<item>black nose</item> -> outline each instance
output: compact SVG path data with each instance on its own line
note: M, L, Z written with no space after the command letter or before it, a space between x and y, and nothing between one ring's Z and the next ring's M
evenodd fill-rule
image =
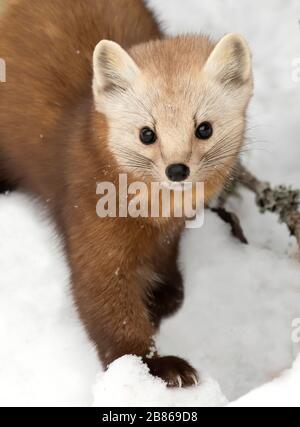
M179 182L186 180L190 176L190 171L189 167L183 164L174 164L169 166L166 170L166 174L170 181Z

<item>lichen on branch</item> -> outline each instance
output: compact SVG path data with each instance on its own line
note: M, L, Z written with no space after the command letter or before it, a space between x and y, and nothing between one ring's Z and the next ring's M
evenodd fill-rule
M259 208L262 213L269 212L277 214L281 223L285 223L288 227L292 235L295 236L300 248L300 213L299 209L300 205L300 190L291 188L293 187L281 185L273 188L268 182L264 182L259 180L253 175L243 166L239 165L236 178L238 182L256 194L256 202Z

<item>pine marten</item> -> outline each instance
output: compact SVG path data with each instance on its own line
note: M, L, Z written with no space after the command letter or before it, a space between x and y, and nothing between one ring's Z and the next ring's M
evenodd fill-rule
M96 184L107 180L117 185L119 174L127 174L128 182L143 181L148 185L151 181L168 183L189 181L205 183L205 202L209 201L223 186L235 163L244 139L247 106L253 91L253 82L250 49L241 35L229 34L216 43L203 36L164 37L151 13L140 0L12 0L7 3L0 25L0 57L6 62L6 83L0 83L0 181L35 195L47 204L61 234L72 274L72 288L78 310L105 368L116 359L127 354L139 355L148 366L150 373L161 378L171 387L193 385L198 379L197 372L188 362L177 357L161 357L155 348L154 338L162 318L172 315L181 306L184 294L182 277L177 264L180 237L184 227L184 220L173 218L100 218L96 213L97 197Z

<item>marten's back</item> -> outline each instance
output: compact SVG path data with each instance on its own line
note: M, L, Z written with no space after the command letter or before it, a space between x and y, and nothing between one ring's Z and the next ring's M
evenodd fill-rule
M90 92L92 76L92 53L97 43L102 39L112 39L126 48L159 36L159 31L152 16L140 0L8 0L6 10L1 18L0 27L0 57L6 61L6 83L0 83L0 176L3 171L17 179L21 179L29 174L37 175L44 173L45 167L54 168L61 146L56 147L57 142L56 133L58 128L72 126L67 120L69 111L75 108Z

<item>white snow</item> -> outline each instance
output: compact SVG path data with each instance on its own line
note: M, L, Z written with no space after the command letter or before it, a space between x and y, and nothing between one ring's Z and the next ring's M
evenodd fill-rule
M46 219L42 219L38 206L23 195L0 196L0 343L0 405L89 405L92 401L92 387L98 368L98 361L92 345L88 340L74 310L68 286L69 273L53 229Z
M222 394L219 385L208 377L204 378L201 386L195 387L188 389L179 389L173 390L167 389L166 385L161 379L151 377L149 374L148 368L142 363L141 359L133 356L126 356L114 362L105 374L100 374L97 385L94 391L95 395L94 406L99 407L108 407L112 406L123 407L133 406L138 407L171 407L175 406L182 407L221 407L228 403L226 399Z
M295 407L299 407L300 405L299 387L300 379L300 356L294 364L293 369L285 372L281 377L266 385L265 385L258 389L253 391L246 396L231 404L230 407Z
M252 196L244 191L241 198L232 200L228 206L240 215L250 246L244 246L231 237L229 228L213 214L207 212L204 227L199 230L187 230L183 240L180 260L186 283L186 302L180 313L163 325L157 342L162 353L185 356L201 371L202 385L188 390L169 390L158 380L153 379L137 358L128 356L114 363L107 373L103 374L94 349L76 315L69 289L69 273L54 228L42 214L37 204L20 194L0 195L0 405L110 405L221 406L238 399L232 406L259 406L300 405L300 360L290 369L300 349L292 340L294 320L300 318L300 270L295 241L271 214L261 216L254 205ZM300 79L295 65L300 57L300 0L240 0L149 0L168 31L173 34L189 31L209 33L219 37L227 32L242 32L249 40L253 53L256 88L249 118L249 139L252 149L244 160L256 174L275 183L285 183L300 186L299 158L300 152L299 133Z

